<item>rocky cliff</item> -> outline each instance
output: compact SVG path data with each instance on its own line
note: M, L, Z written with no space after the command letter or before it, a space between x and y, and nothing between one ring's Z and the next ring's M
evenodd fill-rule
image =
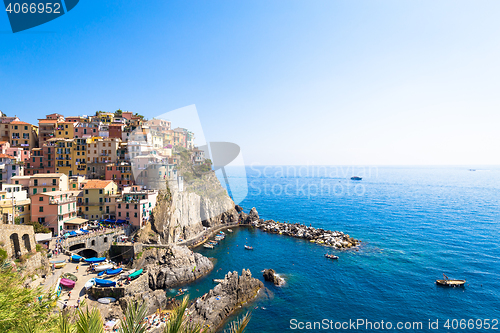
M189 317L192 322L209 326L212 332L216 330L231 313L245 303L251 300L256 296L258 292L263 286L262 282L252 277L250 270L243 269L241 276L236 272L230 272L226 275L224 280L208 293L197 299L189 309Z
M149 286L152 290L172 288L181 285L191 282L205 275L213 269L213 264L208 258L198 253L195 253L186 247L173 245L165 248L154 248L144 251L140 260L136 262L137 267L143 267L147 273L149 278Z
M146 243L159 243L163 244L176 243L181 239L186 240L193 238L204 231L205 227L212 227L224 224L238 222L238 215L234 203L220 183L213 171L198 173L196 177L189 177L181 183L175 182L168 182L168 189L160 191L157 204L153 211L151 224L140 232L139 241Z

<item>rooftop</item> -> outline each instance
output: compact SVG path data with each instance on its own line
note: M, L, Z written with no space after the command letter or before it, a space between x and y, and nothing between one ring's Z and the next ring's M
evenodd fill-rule
M86 189L100 189L104 188L113 182L110 180L90 180L83 184L83 188Z
M30 177L37 178L57 178L63 175L66 175L63 173L47 173L43 174L37 174Z

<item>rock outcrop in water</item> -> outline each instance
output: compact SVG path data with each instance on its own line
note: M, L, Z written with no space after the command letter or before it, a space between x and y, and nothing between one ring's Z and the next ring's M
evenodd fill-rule
M267 281L271 282L275 285L277 286L281 286L285 284L285 280L277 274L276 273L273 269L265 269L263 272L263 276L265 281Z
M206 294L196 300L189 308L189 318L195 323L199 323L203 325L209 325L211 332L215 331L233 311L243 304L253 299L257 294L259 290L263 287L263 283L259 280L252 277L250 270L243 270L240 277L236 271L227 273L224 280Z
M258 228L266 232L275 233L308 240L322 245L334 247L338 249L345 249L354 247L360 244L360 241L353 238L343 232L326 230L320 228L308 227L304 225L296 223L295 224L278 222L271 220L266 220L260 219L258 214L255 208L253 208L248 215L243 212L240 213L240 221Z
M171 288L191 282L209 273L213 268L212 262L206 257L198 253L195 253L185 246L180 246L172 245L165 248L154 248L144 251L143 256L137 264L137 267L142 267L146 270L149 277L149 287L153 290Z

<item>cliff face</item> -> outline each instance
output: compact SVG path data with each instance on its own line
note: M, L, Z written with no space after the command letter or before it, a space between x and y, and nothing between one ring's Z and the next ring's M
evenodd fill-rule
M145 243L177 243L179 239L186 240L191 239L203 231L205 227L212 227L238 221L238 214L235 209L234 203L220 183L213 171L202 173L198 178L190 179L180 184L176 182L169 182L168 189L160 192L159 199L153 211L153 216L150 228L143 229L139 240Z
M149 286L152 290L172 288L181 285L191 282L205 275L213 269L213 264L209 259L198 253L195 253L186 247L172 245L165 248L155 248L144 251L143 256L137 264L138 268L143 266L149 278Z
M213 289L203 296L197 299L189 309L190 317L193 323L198 323L202 325L210 325L209 331L212 332L235 310L241 305L246 303L252 300L263 286L262 282L252 277L250 270L243 270L240 277L237 272L230 272L226 275L224 280Z

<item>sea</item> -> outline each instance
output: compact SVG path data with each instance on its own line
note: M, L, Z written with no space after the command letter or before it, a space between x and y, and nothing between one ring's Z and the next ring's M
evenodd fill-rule
M231 194L247 213L254 206L262 219L302 224L346 233L362 242L360 248L339 251L300 239L263 232L257 229L243 227L237 228L212 250L200 247L196 251L214 259L215 267L209 275L186 287L191 297L198 297L215 286L212 280L223 278L227 272L250 269L254 277L263 281L262 270L272 268L287 281L281 288L264 281L265 288L254 301L235 312L229 319L228 323L251 311L251 318L246 333L285 332L477 332L499 331L500 317L500 167L482 166L422 167L354 166L253 166L226 171ZM435 280L442 278L444 273L451 278L466 279L465 288L448 288L435 285ZM327 259L323 256L329 253L339 256L338 260ZM357 181L349 179L356 175L363 178ZM253 251L245 250L244 245L253 246ZM228 330L227 323L220 331Z

